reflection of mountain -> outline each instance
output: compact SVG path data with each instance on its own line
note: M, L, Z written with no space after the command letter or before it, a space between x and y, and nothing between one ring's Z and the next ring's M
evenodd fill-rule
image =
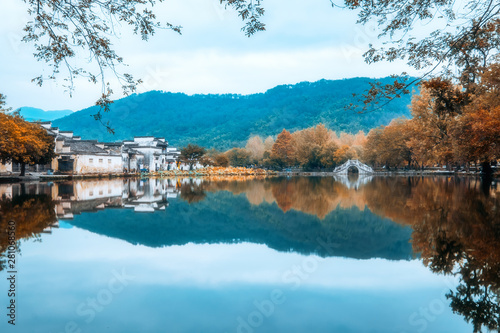
M55 183L51 186L39 184L33 193L46 193L53 198L58 218L70 220L73 225L101 234L125 240L131 243L155 247L186 244L190 242L199 243L229 243L245 241L264 244L277 250L361 258L381 257L391 259L408 259L413 255L409 241L411 229L374 215L362 205L345 209L336 206L349 205L357 201L350 199L346 188L329 178L327 183L318 179L302 179L286 183L282 179L237 181L216 181L157 179L148 181L131 179L95 180ZM300 201L301 195L306 198L301 206L307 214L286 206L288 196L295 203ZM174 199L179 193L182 200L177 200L165 210L169 200ZM321 219L313 214L317 211L325 212ZM155 214L136 214L146 210ZM235 194L246 191L246 196ZM134 209L108 209L107 208L130 208Z
M352 184L328 178L299 178L283 178L235 180L131 180L79 181L66 183L0 186L0 226L5 230L4 222L13 219L19 222L18 239L33 237L55 225L56 217L70 219L72 225L100 234L138 244L155 247L196 243L233 243L245 241L264 244L279 251L293 251L305 254L316 253L323 256L345 256L355 258L368 258L409 259L416 253L422 257L424 263L434 273L453 274L459 278L459 286L448 294L452 309L474 325L475 332L480 332L483 326L498 332L500 325L500 192L475 178L421 177L375 177L369 181ZM5 234L0 234L0 249L4 249L6 242ZM104 208L134 208L130 209L108 209ZM137 214L146 211L153 214Z
M140 244L154 247L185 244L190 242L197 243L231 243L245 241L264 244L280 251L293 251L301 253L317 253L326 257L329 253L321 244L330 244L334 249L331 253L336 256L345 256L355 258L366 258L379 257L391 259L409 259L412 255L409 239L412 229L394 224L389 220L380 218L367 210L361 212L358 208L344 209L337 209L321 220L314 216L294 211L284 212L275 204L264 203L258 206L251 205L244 196L238 196L225 192L207 193L205 200L190 205L182 200L170 205L166 211L150 215L139 216L128 210L108 210L95 214L84 214L75 217L71 223L78 227L115 238L119 238L135 244Z

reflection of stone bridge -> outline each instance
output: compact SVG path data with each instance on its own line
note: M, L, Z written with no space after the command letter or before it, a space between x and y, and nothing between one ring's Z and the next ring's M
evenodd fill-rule
M359 174L370 174L374 173L373 169L367 165L362 163L357 160L348 160L348 161L341 165L335 168L333 172L339 175L347 175L348 173L349 168L353 167L357 168Z

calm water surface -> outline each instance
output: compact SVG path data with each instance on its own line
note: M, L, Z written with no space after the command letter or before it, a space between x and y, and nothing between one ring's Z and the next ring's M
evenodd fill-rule
M1 332L369 332L485 332L487 326L498 332L500 265L500 191L475 179L434 177L422 178L304 178L240 179L101 180L49 183L0 185L0 214L1 220L0 251L4 253L0 284ZM8 221L15 221L19 251L16 255L16 326L8 324L10 276L6 254Z

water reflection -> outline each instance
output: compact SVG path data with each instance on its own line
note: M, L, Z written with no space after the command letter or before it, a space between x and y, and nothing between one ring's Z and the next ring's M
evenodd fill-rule
M326 178L297 178L247 179L158 179L154 180L122 179L23 185L0 185L0 210L2 231L10 218L18 223L17 238L38 238L40 234L56 227L58 220L68 220L74 226L131 243L157 247L192 243L203 244L251 242L266 245L276 250L324 256L338 256L362 259L380 258L404 261L419 255L431 272L454 275L459 278L459 285L448 293L451 309L473 324L476 333L483 327L496 331L500 328L499 306L500 260L500 192L472 178L423 177L359 178L353 180ZM7 243L6 233L1 233L0 251L4 253Z
M45 186L34 185L30 186L25 184L16 186L0 186L0 230L3 230L0 234L0 271L4 269L6 264L5 253L9 244L8 221L16 221L16 240L19 244L19 239L28 238L39 239L41 233L50 233L52 228L58 228L58 223L54 209L55 204L50 196L42 193L49 189Z

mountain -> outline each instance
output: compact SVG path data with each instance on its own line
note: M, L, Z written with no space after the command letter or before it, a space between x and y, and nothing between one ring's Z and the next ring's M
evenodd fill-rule
M103 122L109 121L115 131L114 135L106 132L105 128L95 121L92 115L97 113L98 107L94 106L54 121L54 125L64 130L71 130L85 139L97 139L103 141L117 141L138 136L150 135L166 138L172 145L183 146L190 142L204 146L225 149L236 146L242 146L251 135L258 134L262 136L277 135L284 128L291 131L298 130L322 123L332 130L354 133L360 130L367 131L375 127L388 124L392 119L402 116L409 117L410 96L406 95L389 103L380 109L373 108L361 113L356 110L346 110L345 105L359 102L353 94L364 94L374 80L366 77L331 81L323 80L315 82L304 82L293 85L281 85L259 94L245 95L228 94L220 95L191 95L154 91L132 95L114 102L111 106L111 110L103 115ZM378 79L383 84L393 83L394 78L386 78Z
M69 110L47 111L41 109L30 107L21 107L19 110L21 115L25 120L30 121L34 121L38 120L45 121L52 121L64 117L73 113L73 111Z

